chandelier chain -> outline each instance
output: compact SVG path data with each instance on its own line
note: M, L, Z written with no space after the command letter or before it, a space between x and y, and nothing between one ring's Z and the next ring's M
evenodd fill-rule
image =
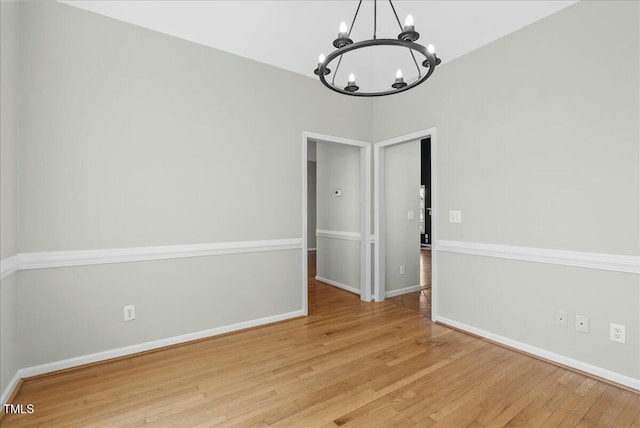
M374 24L373 29L374 27L373 36L374 41L377 37L376 38L377 28L377 0L374 0Z
M391 7L397 22L401 31L403 30L403 28L396 11L394 6L391 0L389 0L389 3Z

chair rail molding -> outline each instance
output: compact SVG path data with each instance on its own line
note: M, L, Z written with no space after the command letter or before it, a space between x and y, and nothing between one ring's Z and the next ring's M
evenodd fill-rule
M20 264L20 256L21 255L17 254L10 257L0 260L0 279L3 279L9 276L19 270Z
M640 256L636 256L600 253L515 246L446 240L436 240L433 245L436 251L500 258L577 267L640 274Z
M316 237L338 239L354 241L361 241L361 234L358 232L334 231L335 230L322 230L318 229L316 232Z
M290 239L280 239L253 241L240 241L207 243L184 245L163 246L86 250L21 253L1 261L1 277L4 278L17 270L21 270L103 264L183 258L274 251L302 249L302 238L292 238Z

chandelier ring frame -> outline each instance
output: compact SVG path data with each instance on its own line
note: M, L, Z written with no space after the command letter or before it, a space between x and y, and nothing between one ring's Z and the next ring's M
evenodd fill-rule
M349 44L332 52L326 57L325 61L318 66L317 73L322 83L328 88L336 92L347 95L363 97L372 97L390 95L406 91L419 85L428 79L436 68L436 59L435 55L430 53L423 45L409 41L394 39L371 39ZM331 84L326 80L325 76L329 74L327 66L335 59L349 52L356 50L376 46L395 46L412 50L422 54L428 62L428 67L425 67L426 72L417 80L401 88L378 92L351 92Z

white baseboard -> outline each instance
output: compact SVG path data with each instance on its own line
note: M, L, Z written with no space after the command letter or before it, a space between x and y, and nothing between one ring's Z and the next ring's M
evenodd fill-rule
M418 291L422 290L421 289L421 285L415 285L413 286L407 287L395 290L387 291L385 293L385 298L388 298Z
M0 406L2 406L7 403L8 400L11 395L17 386L21 378L20 373L20 371L18 370L0 396Z
M317 280L328 284L344 290L355 294L360 295L360 290L354 287L349 286L338 282L318 276L315 277L316 281Z
M440 316L435 315L435 321L488 339L502 344L562 365L570 367L616 383L640 391L640 380L624 375L568 357L521 342L498 335L475 327Z
M47 373L79 366L156 349L168 346L205 338L258 326L264 325L293 318L300 317L305 315L303 310L290 312L256 319L196 332L124 347L81 356L21 369L20 368L0 397L0 405L4 405L21 378L22 379Z

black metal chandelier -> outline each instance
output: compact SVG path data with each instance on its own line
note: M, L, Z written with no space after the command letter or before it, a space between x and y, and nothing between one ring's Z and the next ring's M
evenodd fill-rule
M404 27L401 24L392 1L388 0L401 31L396 39L377 38L376 32L377 26L377 0L373 0L373 35L371 39L353 43L350 36L363 0L359 0L359 2L349 30L345 23L341 22L338 36L333 42L333 46L337 49L326 56L320 54L317 67L314 72L326 87L338 93L354 96L369 97L390 95L406 91L419 85L429 78L441 61L436 55L434 47L430 44L426 47L415 42L419 37L419 33L415 31L412 15L408 15ZM407 48L417 70L418 77L410 82L405 82L402 71L398 69L395 76L395 81L390 85L391 89L378 91L360 92L353 73L349 75L346 87L340 87L335 84L335 79L344 55L355 50L375 46L389 46ZM338 60L330 82L326 79L332 72L329 66L336 58ZM421 55L425 58L420 64L416 57L416 53Z

